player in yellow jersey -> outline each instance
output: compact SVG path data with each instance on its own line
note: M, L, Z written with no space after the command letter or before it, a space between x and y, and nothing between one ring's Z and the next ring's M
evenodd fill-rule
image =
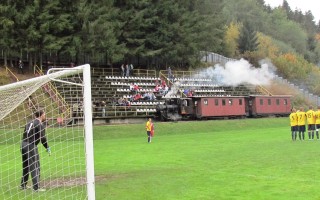
M151 139L152 135L151 137L152 124L152 120L153 119L149 118L146 124L146 128L148 139L148 143L151 143Z
M297 111L298 120L298 124L299 138L300 140L304 140L305 127L306 121L306 112L305 114L304 109L302 106L298 112Z
M311 106L309 106L309 110L306 113L308 125L308 136L309 140L314 139L315 123L316 119L315 121L315 115L313 109L313 107Z
M297 137L298 131L298 117L296 111L296 109L294 108L292 108L290 116L289 116L291 128L292 140L293 141L295 141Z
M320 106L318 106L318 110L316 111L315 111L316 125L315 123L316 129L316 135L318 140L319 140L319 136L320 122Z

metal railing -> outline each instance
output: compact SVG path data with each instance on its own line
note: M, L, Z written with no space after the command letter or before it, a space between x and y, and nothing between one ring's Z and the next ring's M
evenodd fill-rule
M92 74L96 74L98 73L101 75L118 76L122 76L122 72L120 68L92 68ZM157 77L157 75L156 70L140 69L134 69L130 71L130 76L148 77Z
M280 83L288 85L288 86L296 91L307 100L314 104L318 106L320 106L320 96L310 93L308 90L300 88L300 87L292 83L286 79L277 75L275 75L274 78L275 80L280 82Z
M201 53L204 55L201 60L202 62L213 63L217 63L224 64L230 61L236 61L236 59L230 58L228 58L224 56L220 55L216 53L210 52L206 52L202 51Z
M71 109L69 105L64 99L58 91L56 87L50 82L48 82L48 83L42 86L42 89L49 95L52 100L58 104L59 109L61 113L60 115L63 119L67 119L71 118ZM40 68L36 65L34 66L35 72L35 73L40 75L44 75L44 74Z
M28 108L32 111L38 110L37 109L37 107L35 103L34 103L32 98L30 98L30 96L26 99L28 99L28 103L26 104L28 104ZM6 70L6 73L12 77L14 79L15 79L16 82L19 82L20 81L18 77L10 70L8 66L5 66Z
M17 76L8 68L10 67L5 66L6 70L6 73L11 76L11 78L15 79L16 82L20 81L19 80Z
M272 93L262 86L261 85L257 85L259 86L256 86L256 89L259 93L263 93L261 94L272 96Z

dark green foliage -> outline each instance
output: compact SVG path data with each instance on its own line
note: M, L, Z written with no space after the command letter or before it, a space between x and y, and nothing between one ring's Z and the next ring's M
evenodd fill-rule
M253 30L252 26L248 25L250 24L246 22L247 23L244 23L240 33L239 42L239 49L240 53L251 52L257 50L257 48L259 44L257 40L256 31Z
M68 62L72 61L79 64L88 62L110 64L124 62L135 62L139 64L156 66L173 65L185 66L189 64L194 66L199 60L199 54L200 50L217 51L222 50L223 27L224 23L221 17L222 0L184 1L167 0L163 1L150 0L132 1L121 1L105 0L101 1L83 0L69 1L53 0L25 1L9 1L0 3L0 11L4 17L0 19L0 24L3 28L0 32L5 37L0 40L0 47L7 53L11 51L16 52L10 56L18 55L29 61L30 65L49 61L55 63L61 60Z
M273 9L266 5L264 0L244 0L240 1L228 0L135 0L131 1L121 0L104 0L100 1L90 0L24 0L10 1L0 1L0 48L6 65L8 60L12 63L20 57L31 65L50 61L52 64L74 62L81 64L85 63L109 65L128 62L155 68L171 65L179 66L186 69L191 66L197 66L201 51L209 51L219 53L225 52L223 40L225 28L230 22L249 23L251 30L243 29L239 45L241 52L254 51L256 46L253 30L258 31L270 36L279 41L283 42L310 61L316 63L320 61L316 48L315 34L319 33L319 24L314 23L314 18L311 12L303 13L299 10L292 10L287 1L283 1L282 7Z

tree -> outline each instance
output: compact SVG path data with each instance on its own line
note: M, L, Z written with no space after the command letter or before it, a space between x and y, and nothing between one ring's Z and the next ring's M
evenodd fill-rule
M112 65L113 62L117 62L122 60L126 52L125 45L119 42L118 38L120 33L119 29L122 27L122 23L118 20L119 10L113 7L113 0L107 0L99 1L95 2L90 0L82 0L79 9L78 19L81 26L73 41L74 45L76 48L72 50L73 56L77 58L77 62L84 63L89 62L92 60ZM78 41L82 41L79 44Z
M242 27L241 30L238 42L239 45L238 46L240 53L242 53L242 54L247 51L256 51L259 44L257 40L257 37L256 32L249 23L245 22Z
M0 4L0 31L1 38L0 36L0 48L3 50L4 54L4 65L8 65L7 61L8 57L8 56L12 56L11 51L12 53L11 48L13 47L15 43L13 35L14 29L14 17L15 11L14 7L12 3L8 4L4 4L2 1Z
M232 21L226 29L226 32L224 38L225 49L225 53L227 57L237 57L239 53L238 48L238 43L240 32L241 25L237 23L233 22Z

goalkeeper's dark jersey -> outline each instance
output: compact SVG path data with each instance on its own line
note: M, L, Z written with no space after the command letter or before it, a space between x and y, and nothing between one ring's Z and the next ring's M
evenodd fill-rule
M40 141L47 150L48 147L47 140L45 136L45 129L43 125L38 119L33 119L35 120L30 121L25 127L22 141L31 144L38 145Z

